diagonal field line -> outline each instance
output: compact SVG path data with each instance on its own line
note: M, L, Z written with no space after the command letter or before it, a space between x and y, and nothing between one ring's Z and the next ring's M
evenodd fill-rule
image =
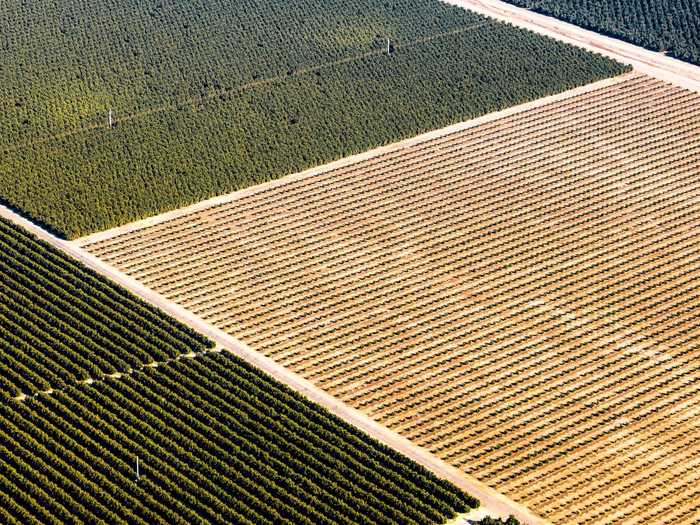
M105 382L109 379L114 380L119 380L125 376L130 376L147 368L156 368L167 365L171 363L185 359L193 359L211 353L219 353L224 350L220 345L213 348L205 348L201 350L178 354L170 358L160 361L155 361L134 366L123 372L116 372L111 374L103 373L101 377L75 380L68 384L68 387L74 387L80 385L88 385ZM55 393L65 391L67 387L59 388L50 387L46 390L44 390L28 395L23 392L18 395L10 398L15 401L22 402L31 398L36 398L42 395L51 395Z
M141 284L137 281L100 260L73 242L62 240L4 206L0 205L0 215L31 232L44 241L103 276L120 285L144 300L206 336L224 350L230 352L323 407L338 417L428 469L439 477L447 480L481 501L482 505L492 515L507 516L511 514L529 525L552 525L549 521L536 515L524 506L514 501L469 475L446 463L430 452L416 445L324 391L233 337L214 327L180 306Z
M294 78L299 77L322 70L376 56L383 56L386 52L386 48L381 48L327 62L293 70L290 74L284 73L238 85L231 88L212 89L205 96L189 97L146 109L117 118L113 119L113 123L117 124L135 121L147 116L176 110L179 106L196 104L225 95L239 93ZM56 133L14 145L1 148L3 153L10 153L23 150L37 145L99 129L106 129L105 123L94 123L85 126ZM409 41L404 44L396 44L394 49L408 49L424 43L455 35L461 34L490 25L496 25L500 23L494 20L455 29Z

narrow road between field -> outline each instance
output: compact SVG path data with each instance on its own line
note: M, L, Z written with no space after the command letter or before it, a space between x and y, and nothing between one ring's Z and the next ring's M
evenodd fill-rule
M606 36L548 16L498 0L442 0L446 3L458 6L511 24L609 57L632 66L638 71L678 86L700 92L700 67L667 56L662 53L651 51L615 38Z
M151 290L85 251L80 245L85 239L72 242L60 239L4 206L0 206L0 215L30 231L43 240L100 274L108 278L158 308L210 338L220 347L238 356L322 406L337 416L427 468L440 477L450 481L482 502L481 514L505 517L512 514L524 523L532 525L550 523L470 476L449 465L437 457L318 388L311 383L194 315L190 312ZM496 0L444 0L444 1L579 47L605 55L631 65L638 71L685 88L700 92L700 68L652 51L572 25L568 23ZM142 226L142 222L125 226L131 228ZM376 149L363 155L377 155ZM163 220L161 215L154 220ZM305 172L303 176L313 175Z
M135 221L74 239L73 243L81 247L135 231L227 203L311 177L342 168L386 154L413 147L422 143L501 119L519 113L528 111L633 79L641 73L629 72L616 77L605 79L566 91L486 114L476 118L437 129L396 142L342 158L328 163L236 191L197 202L187 206Z
M63 240L57 237L8 208L0 204L0 215L31 232L44 241L118 284L144 300L208 337L223 349L229 351L325 408L335 415L365 432L374 438L398 451L442 478L448 480L467 493L479 499L484 511L493 516L505 517L513 515L525 524L537 525L550 523L530 512L527 508L512 501L498 492L441 460L428 451L415 445L408 440L376 422L364 414L333 397L296 374L281 366L269 358L255 351L236 339L199 318L180 306L151 290L82 249L77 243Z

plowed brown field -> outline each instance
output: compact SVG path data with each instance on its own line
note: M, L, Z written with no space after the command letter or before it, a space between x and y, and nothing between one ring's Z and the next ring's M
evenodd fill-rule
M699 523L700 514L700 96L640 75L629 75L617 83L327 172L244 193L232 201L87 245L92 253L455 465L557 523Z

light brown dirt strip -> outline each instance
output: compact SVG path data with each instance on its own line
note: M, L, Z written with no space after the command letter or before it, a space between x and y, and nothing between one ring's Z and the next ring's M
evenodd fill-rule
M633 66L636 70L681 87L700 92L700 67L667 56L662 53L650 51L618 39L587 30L566 22L497 0L441 0L447 3L461 7L535 32L609 57Z
M189 206L92 234L73 240L75 244L82 246L90 245L122 235L186 216L196 212L205 210L256 194L265 192L308 177L326 173L357 164L358 162L409 149L420 144L499 120L505 117L518 114L597 91L604 87L615 85L640 77L639 73L632 72L618 77L599 81L554 95L512 107L501 111L490 113L481 117L429 132L405 140L348 157L259 185L202 201Z
M550 522L541 518L522 505L518 504L477 480L444 462L428 451L419 447L336 398L329 395L308 381L247 346L232 336L203 321L188 311L90 254L74 242L62 240L4 206L0 205L0 216L12 221L98 273L106 277L158 308L210 338L220 348L234 354L327 409L332 413L423 466L438 476L451 482L481 502L481 512L494 516L507 517L512 514L526 524L532 525L549 524Z

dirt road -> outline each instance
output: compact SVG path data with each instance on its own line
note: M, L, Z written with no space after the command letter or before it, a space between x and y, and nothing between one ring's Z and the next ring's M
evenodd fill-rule
M38 237L102 275L110 279L151 304L202 333L224 349L233 353L319 404L334 414L422 465L440 477L448 480L480 500L484 511L493 516L507 517L510 513L525 523L535 525L548 523L525 508L448 464L356 410L319 389L311 383L250 348L229 335L198 318L185 309L140 284L131 278L83 250L76 242L63 241L4 206L0 206L0 215L30 231Z
M451 134L455 133L509 116L587 93L622 82L637 75L633 71L614 78L606 79L553 95L528 102L466 121L431 131L403 140L350 156L267 182L201 201L191 205L88 235L74 240L74 244L84 246L145 228L240 199L300 180L322 174L366 160L401 150Z
M678 86L700 92L700 67L666 56L661 53L650 51L629 43L593 32L554 18L508 4L499 0L442 0L447 3L465 8L479 13L588 50L593 51L633 66L636 70Z
M75 242L63 241L4 207L0 205L0 215L24 227L51 244L92 269L116 282L138 296L209 337L219 345L235 354L321 405L333 413L414 460L439 476L449 480L481 501L483 508L479 513L505 517L511 514L532 525L547 522L536 516L527 509L437 458L430 453L317 388L313 384L251 349L234 338L207 323L170 301L89 254L78 245L86 239ZM463 7L610 57L631 65L639 71L686 88L700 91L700 68L623 42L582 29L567 23L495 0L444 0L449 3ZM136 229L151 221L140 221L125 228ZM90 237L112 236L115 232L111 230ZM159 222L163 217L154 218ZM374 150L370 155L378 154Z

